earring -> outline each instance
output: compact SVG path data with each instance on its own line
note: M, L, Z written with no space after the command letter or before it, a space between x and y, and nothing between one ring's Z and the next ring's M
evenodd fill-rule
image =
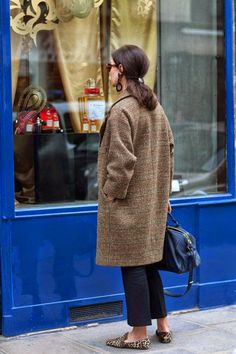
M118 92L122 91L123 87L120 81L120 80L122 76L123 75L119 73L118 76L118 83L116 85L116 91Z
M116 91L118 92L122 91L123 87L121 83L119 81L116 86Z

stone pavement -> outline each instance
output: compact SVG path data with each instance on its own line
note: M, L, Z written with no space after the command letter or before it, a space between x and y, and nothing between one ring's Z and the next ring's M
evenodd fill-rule
M171 313L169 316L169 321L174 337L172 343L168 344L162 344L158 342L155 337L155 322L148 330L152 344L151 349L143 352L149 353L168 354L205 354L209 353L228 354L236 354L236 305L207 310ZM7 338L0 336L0 354L61 354L114 353L131 354L132 350L126 350L111 348L104 345L105 339L118 336L129 330L129 328L125 321L103 324L51 331L42 332L33 334ZM133 350L134 354L141 351Z

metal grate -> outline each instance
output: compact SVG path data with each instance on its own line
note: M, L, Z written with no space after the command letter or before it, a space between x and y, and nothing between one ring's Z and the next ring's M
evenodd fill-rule
M121 301L117 301L115 302L89 305L85 306L77 307L70 308L70 321L73 322L77 322L86 320L103 319L109 317L113 317L123 315L123 302Z

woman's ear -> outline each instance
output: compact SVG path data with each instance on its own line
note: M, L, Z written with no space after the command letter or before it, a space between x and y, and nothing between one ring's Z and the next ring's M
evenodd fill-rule
M118 68L121 74L123 73L124 69L122 64L119 64Z

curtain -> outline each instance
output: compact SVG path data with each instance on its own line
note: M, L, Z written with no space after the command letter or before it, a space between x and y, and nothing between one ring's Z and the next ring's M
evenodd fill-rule
M104 95L106 102L108 101L109 83L109 75L106 68L106 62L107 64L110 60L110 33L111 11L111 5L110 0L106 1L101 5L100 10L100 48L101 62L102 76Z
M12 69L12 102L13 104L16 92L18 78L19 72L21 55L22 47L22 36L17 34L12 30L11 31L11 49Z
M78 97L83 96L85 83L90 78L94 78L96 81L98 86L102 87L100 54L99 35L99 9L93 9L88 17L82 19L74 18L69 22L64 23L60 22L54 32L55 40L58 58L58 65L66 97L66 98L70 106L71 123L75 132L80 132L81 130L78 108L76 110L76 104L78 101Z
M156 2L155 0L151 1L117 0L111 0L111 25L110 40L111 52L123 45L128 44L133 44L142 48L147 55L150 61L150 67L148 73L145 78L145 83L153 89L155 84L156 78L157 56L157 27ZM114 90L110 88L110 99L114 101L115 97Z

